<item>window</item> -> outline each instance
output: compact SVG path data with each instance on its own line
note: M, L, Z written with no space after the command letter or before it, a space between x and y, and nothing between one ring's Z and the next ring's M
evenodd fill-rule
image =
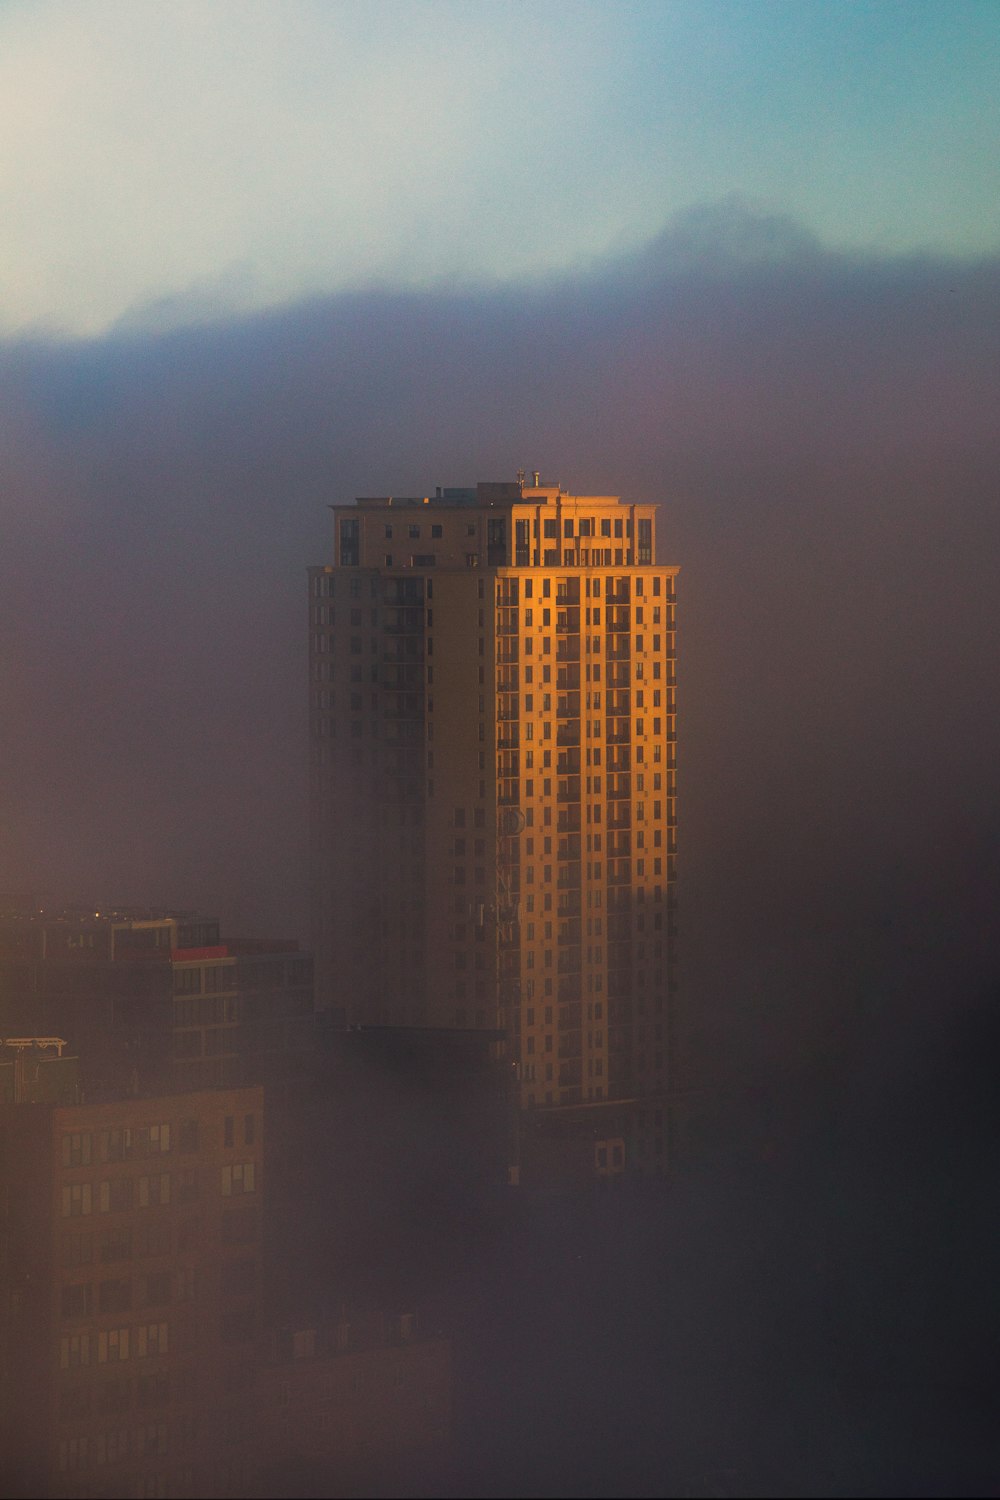
M134 1432L133 1451L136 1457L146 1458L166 1455L167 1449L167 1432L166 1423L148 1423ZM166 1483L157 1483L161 1476L149 1475L142 1480L142 1492L144 1496L166 1494Z
M136 1352L138 1358L143 1358L166 1354L168 1350L168 1325L165 1321L139 1326L136 1332Z
M157 1256L169 1254L171 1250L171 1226L169 1222L163 1222L157 1218L151 1222L137 1227L135 1234L135 1253L137 1257Z
M88 1438L84 1436L77 1436L59 1441L59 1467L61 1471L70 1471L85 1467L88 1461Z
M179 1129L179 1148L182 1153L196 1152L199 1148L199 1123L197 1119L188 1118L181 1121Z
M67 1167L74 1167L90 1165L91 1160L91 1132L79 1132L62 1136L62 1166Z
M167 1304L171 1299L171 1271L148 1272L143 1278L144 1301L145 1305L152 1306Z
M138 1180L138 1203L140 1208L167 1204L170 1200L170 1173L165 1173L140 1176Z
M93 1257L92 1234L87 1233L71 1233L64 1236L62 1242L61 1264L65 1268L74 1268L90 1264Z
M103 1331L98 1334L98 1362L102 1364L125 1361L129 1358L130 1346L130 1330L127 1326Z
M224 1122L224 1146L231 1147L234 1143L234 1116L226 1116Z
M133 1182L131 1178L122 1177L100 1182L99 1203L100 1212L124 1211L131 1208L133 1203Z
M61 1293L61 1314L63 1318L85 1317L90 1315L92 1308L92 1289L89 1283L82 1283L62 1287Z
M251 1162L227 1165L222 1168L222 1196L233 1196L253 1192L255 1188L255 1164Z
M92 1209L92 1189L90 1183L75 1183L62 1188L62 1217L71 1217L91 1215Z
M178 1177L177 1192L178 1201L184 1203L196 1201L199 1195L199 1181L197 1169L189 1169L181 1172Z
M100 1259L102 1263L107 1263L130 1258L132 1253L132 1237L130 1229L124 1226L115 1226L102 1233L100 1248Z
M88 1366L91 1360L91 1339L88 1333L65 1336L60 1340L60 1368L64 1369Z
M359 562L359 521L355 518L342 518L340 522L340 562L342 566L357 566Z

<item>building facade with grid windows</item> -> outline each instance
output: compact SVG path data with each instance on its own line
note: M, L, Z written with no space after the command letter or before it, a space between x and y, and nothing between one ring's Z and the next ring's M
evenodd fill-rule
M366 498L334 509L334 561L309 571L312 893L318 1005L338 1008L347 1023L498 1028L517 1072L522 1108L551 1123L584 1121L589 1163L598 1176L664 1166L676 983L676 567L656 561L656 506L626 503L616 496L571 494L536 480L439 490L434 496Z

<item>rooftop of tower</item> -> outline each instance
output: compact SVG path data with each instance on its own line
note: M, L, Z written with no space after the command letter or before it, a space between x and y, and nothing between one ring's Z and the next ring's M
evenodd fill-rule
M418 496L380 496L357 497L355 505L362 508L405 507L437 507L504 508L527 501L535 505L565 503L584 498L588 503L622 504L620 497L615 495L597 495L577 496L563 490L559 484L552 485L539 483L536 475L535 482L527 485L523 480L479 482L473 487L436 487L434 495Z

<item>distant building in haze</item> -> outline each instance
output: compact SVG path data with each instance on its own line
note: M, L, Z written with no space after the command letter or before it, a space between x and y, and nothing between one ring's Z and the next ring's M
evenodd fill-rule
M369 498L334 508L334 562L310 570L310 692L313 932L319 1006L338 1008L347 1024L501 1028L518 1075L526 1139L559 1173L658 1170L666 1161L674 1006L676 835L675 579L678 569L656 562L655 506L623 503L617 496L574 496L535 482L490 483L413 498Z
M0 897L0 1036L47 1034L63 1037L80 1060L80 1082L86 1098L118 1092L130 1078L135 1091L193 1089L254 1084L282 1076L310 1046L313 1005L312 958L293 941L258 938L221 941L219 920L195 913L132 908L42 910L33 899Z
M6 1493L45 1495L244 1495L256 1472L248 1405L260 1323L263 1094L260 1088L112 1100L90 1104L0 1103L0 1473Z

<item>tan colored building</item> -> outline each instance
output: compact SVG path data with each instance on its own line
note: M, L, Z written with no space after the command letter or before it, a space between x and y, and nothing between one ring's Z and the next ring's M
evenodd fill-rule
M385 497L334 507L333 565L310 569L310 647L314 944L319 1005L339 1007L348 1023L503 1028L526 1109L566 1111L621 1101L636 1105L628 1129L611 1119L594 1134L593 1170L612 1175L643 1155L653 1170L664 1158L665 1111L642 1107L649 1139L635 1135L639 1102L665 1097L671 1061L676 837L675 579L678 569L656 562L656 507L566 492L535 481L484 485L414 498Z
M257 1472L253 1434L244 1418L259 1333L261 1233L263 1090L254 1088L69 1105L11 1104L0 1107L0 1463L9 1492L55 1496L245 1495Z

